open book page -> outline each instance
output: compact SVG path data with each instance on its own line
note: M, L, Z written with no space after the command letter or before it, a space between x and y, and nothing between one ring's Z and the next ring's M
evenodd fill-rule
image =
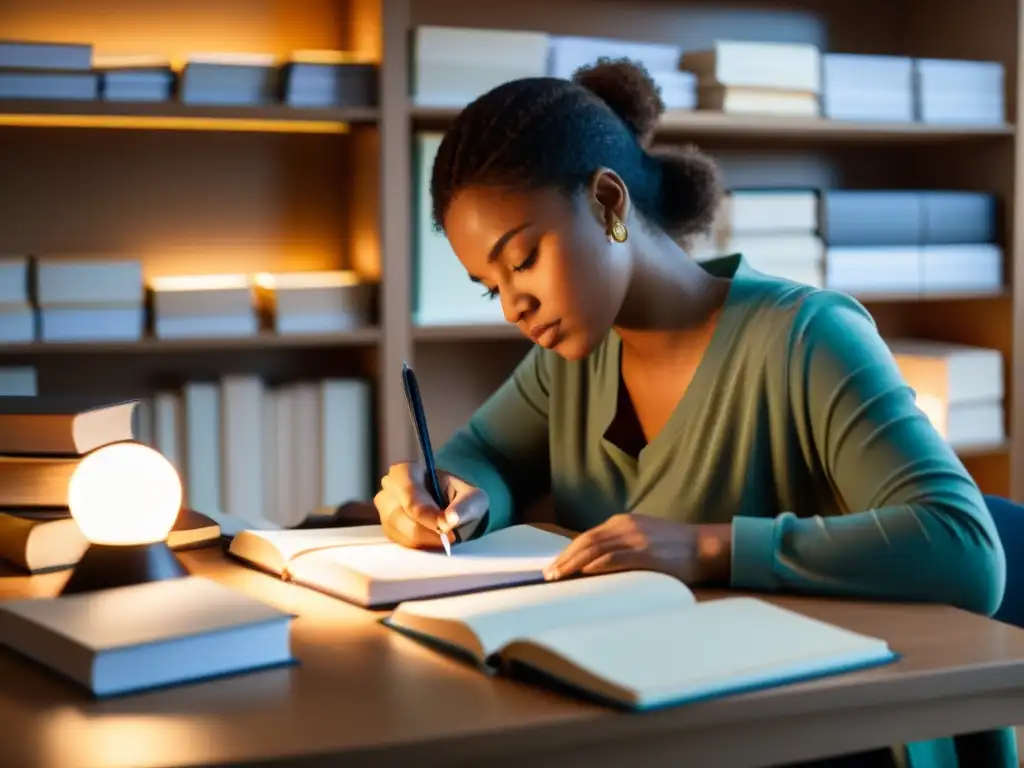
M430 551L409 549L394 543L327 549L297 556L290 561L288 571L295 582L371 607L393 605L401 601L512 585L542 580L543 569L569 542L569 538L526 525L510 527L455 546L450 557L440 550Z
M595 621L606 622L628 621L635 614L668 609L682 611L696 603L694 595L683 583L673 577L653 572L635 571L521 586L488 592L401 603L387 620L390 626L461 648L482 663L515 638L527 638L554 628Z
M600 620L556 627L511 644L501 653L505 662L515 661L607 700L640 709L673 704L839 672L895 659L884 641L854 633L754 598L740 597L706 601L689 610L668 609L633 615L619 622Z
M388 543L388 539L379 525L336 528L276 530L245 530L235 536L229 548L229 553L273 573L282 574L289 562L303 553L348 546Z

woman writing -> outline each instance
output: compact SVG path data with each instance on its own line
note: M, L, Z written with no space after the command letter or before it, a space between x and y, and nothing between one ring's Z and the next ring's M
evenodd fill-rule
M517 511L550 492L560 526L581 532L555 561L546 578L637 568L666 572L690 584L726 584L736 588L943 603L990 615L998 607L1004 590L1005 558L983 497L955 454L920 411L868 313L850 297L758 273L739 254L698 264L685 253L686 240L709 229L720 197L719 175L711 160L694 150L654 152L648 146L664 104L644 70L626 62L605 62L580 71L572 82L544 77L510 82L484 95L464 109L441 142L431 181L434 217L468 273L535 345L509 378L437 454L441 485L449 504L443 511L430 500L419 464L391 466L374 501L390 538L408 547L437 547L439 528L469 539L513 523Z

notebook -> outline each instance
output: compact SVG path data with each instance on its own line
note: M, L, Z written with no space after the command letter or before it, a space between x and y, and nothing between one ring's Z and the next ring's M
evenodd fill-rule
M569 538L528 525L512 526L476 539L454 545L450 558L442 551L415 550L390 542L379 525L329 529L293 530L246 530L234 536L228 553L247 563L300 584L368 608L391 607L402 601L499 588L519 584L543 581L543 569L569 542Z
M489 673L521 674L566 688L589 698L629 710L644 710L680 704L887 663L899 658L883 640L858 634L751 597L732 597L699 602L685 585L668 575L636 571L500 589L491 592L403 602L383 621L387 625L437 648L467 657Z

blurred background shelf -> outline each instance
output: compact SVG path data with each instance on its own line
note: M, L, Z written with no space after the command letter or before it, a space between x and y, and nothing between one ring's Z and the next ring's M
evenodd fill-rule
M1014 125L988 126L955 126L912 123L858 122L814 118L736 115L709 111L668 110L663 117L656 135L659 140L696 139L723 137L746 137L752 139L785 139L822 142L889 142L912 143L976 141L1012 137L1016 133ZM453 120L457 113L456 109L414 106L410 107L414 127L426 129L442 129Z
M35 342L27 344L12 344L0 346L0 358L53 355L112 355L167 354L187 352L209 352L214 353L241 350L262 350L315 349L339 347L355 347L376 345L380 339L379 329L363 329L339 334L289 335L263 334L249 337L168 339L147 338L140 341Z
M143 103L73 100L75 101L27 100L0 100L0 126L27 127L160 130L195 130L218 131L334 134L347 132L351 125L374 123L378 116L375 108L327 108L321 109L299 108L280 105L245 107L190 105L177 102Z
M148 393L236 373L256 373L277 384L312 377L356 376L371 382L375 472L417 454L399 371L404 360L416 366L436 445L444 441L508 375L531 346L518 330L474 307L472 317L423 321L420 298L423 189L416 149L421 136L450 126L456 109L424 106L415 95L415 28L429 25L494 30L518 30L705 47L716 39L812 43L824 51L1000 62L1006 72L1006 123L987 126L845 121L671 110L663 118L656 140L669 146L695 142L719 161L729 188L753 187L882 190L971 190L991 193L999 203L996 240L1005 258L1003 290L919 294L897 291L858 296L884 334L998 349L1005 363L1006 441L957 451L983 490L1024 501L1024 333L1022 246L1021 157L1018 141L1022 0L993 0L982 14L956 0L758 0L754 2L525 0L512 4L475 4L454 0L212 0L174 4L162 0L1 0L5 39L89 42L103 55L148 52L179 59L191 51L262 52L281 57L294 50L347 50L380 64L376 104L366 108L218 107L100 101L0 100L0 254L120 254L143 260L146 278L173 274L350 269L379 284L374 328L335 336L0 346L3 365L35 365L41 390Z

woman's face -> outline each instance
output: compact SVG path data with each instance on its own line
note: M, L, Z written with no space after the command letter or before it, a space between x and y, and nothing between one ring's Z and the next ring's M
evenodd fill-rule
M603 339L619 314L628 282L630 263L627 243L609 243L601 207L583 194L571 199L554 190L515 195L489 188L470 188L460 191L449 206L444 229L457 256L472 280L481 285L481 291L500 301L506 320L518 326L525 336L565 358L573 360L585 358Z

